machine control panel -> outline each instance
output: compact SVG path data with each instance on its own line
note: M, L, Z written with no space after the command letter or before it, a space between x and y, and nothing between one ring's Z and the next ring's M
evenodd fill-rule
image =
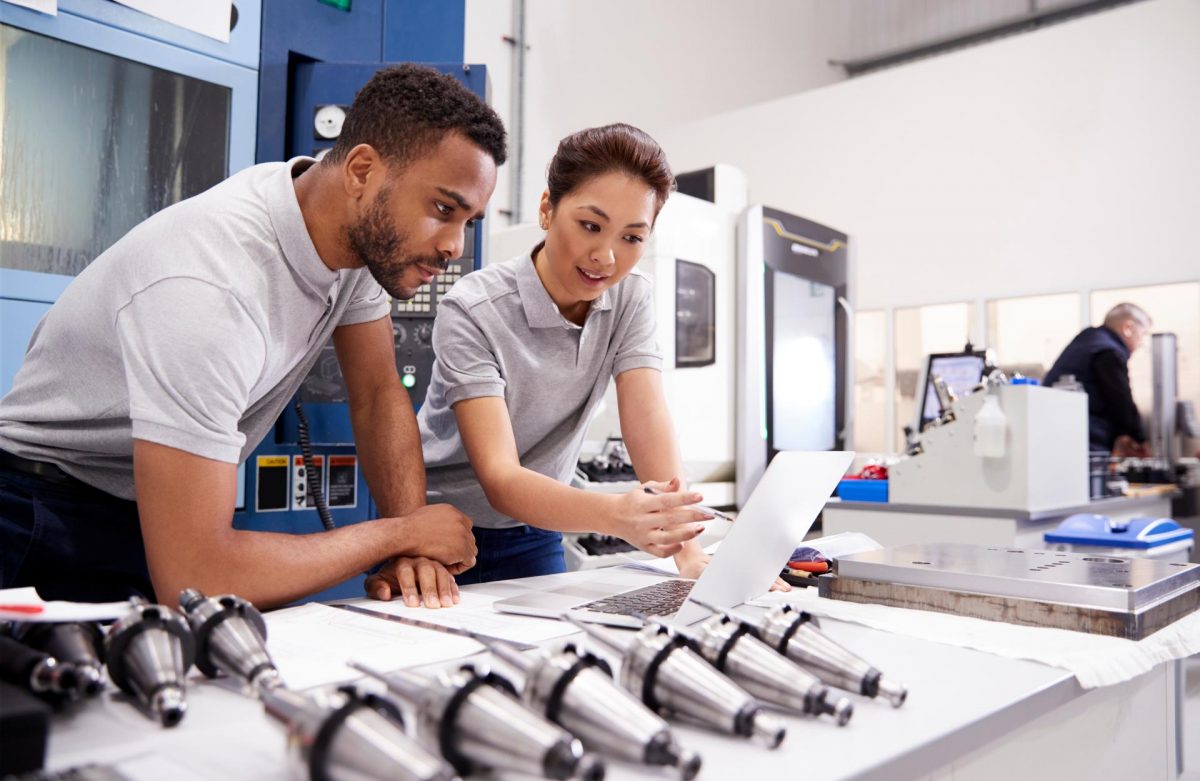
M408 390L414 405L419 406L424 400L433 369L434 355L432 341L434 320L439 302L465 274L475 270L478 261L476 255L475 229L467 231L463 256L449 263L445 272L419 289L412 299L406 301L392 300L392 317L396 363L402 382Z
M430 283L420 287L412 299L406 301L392 300L392 317L397 318L418 318L423 317L432 318L435 314L437 301L448 292L451 288L464 274L464 268L470 270L474 254L472 233L468 233L463 257L449 263L445 272L440 275Z

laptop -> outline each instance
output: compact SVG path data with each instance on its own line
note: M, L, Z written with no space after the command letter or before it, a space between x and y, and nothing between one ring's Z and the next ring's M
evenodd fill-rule
M567 612L584 621L637 628L643 624L634 614L654 615L680 625L691 625L709 616L708 611L690 602L692 598L721 607L734 607L766 593L796 547L800 545L837 484L851 465L854 453L847 451L813 452L784 452L777 453L701 576L696 581L674 578L631 590L627 583L615 583L613 575L598 573L596 577L562 587L501 599L492 604L498 612L556 618Z

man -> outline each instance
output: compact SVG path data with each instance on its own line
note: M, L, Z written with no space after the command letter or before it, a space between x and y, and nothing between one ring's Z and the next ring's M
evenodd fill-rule
M405 66L381 71L358 93L335 147L319 164L307 157L248 168L203 194L165 209L133 229L79 274L39 325L12 390L0 403L0 579L4 587L32 585L46 598L117 599L139 593L171 604L184 587L241 594L263 608L284 605L393 558L372 590L384 599L401 590L412 605L421 578L427 606L454 603L451 574L473 566L476 550L468 519L449 505L425 506L423 460L412 405L395 369L387 296L408 299L462 253L464 229L481 217L506 154L504 128L495 113L457 81L424 68ZM258 444L299 386L331 335L348 389L353 427L367 482L383 517L321 534L297 535L233 530L237 464Z
M1088 395L1090 449L1119 456L1150 456L1141 417L1132 398L1127 364L1131 355L1142 343L1150 331L1152 322L1146 311L1131 303L1119 303L1108 312L1102 326L1086 328L1072 340L1055 362L1042 382L1048 387L1065 375L1073 375L1082 384Z

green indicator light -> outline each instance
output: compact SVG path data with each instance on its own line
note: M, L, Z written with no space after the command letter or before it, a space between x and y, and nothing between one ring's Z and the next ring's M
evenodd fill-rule
M404 374L402 377L402 381L403 385L407 388L411 388L415 386L416 382L416 377L412 374Z
M352 0L318 0L318 2L334 7L342 11L350 12Z

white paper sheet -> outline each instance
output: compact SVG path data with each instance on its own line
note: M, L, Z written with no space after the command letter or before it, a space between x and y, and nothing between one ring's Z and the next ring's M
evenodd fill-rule
M880 549L884 547L868 535L857 532L845 532L837 534L806 540L802 545L813 548L828 558L836 558L851 554Z
M420 607L408 607L401 600L383 601L365 599L352 603L358 608L388 615L403 616L444 626L466 629L479 634L500 639L523 643L536 643L572 634L578 631L569 623L552 619L520 616L496 612L491 606L495 601L509 595L500 596L464 591L460 595L460 603L450 608L431 609Z
M225 43L229 42L232 0L115 0L121 4L185 29L210 37Z
M43 601L32 586L23 588L0 589L0 620L23 622L104 621L122 617L132 609L132 602L83 603L60 601Z
M855 623L881 630L1008 657L1030 660L1071 671L1085 689L1121 683L1149 671L1160 663L1200 653L1200 610L1140 641L1051 628L1021 626L956 615L819 598L814 587L784 593L770 593L748 604L764 606L787 602L812 614Z
M312 603L265 614L268 631L268 649L276 661L284 681L293 688L299 689L362 678L362 674L346 666L347 661L358 661L386 672L469 656L482 651L484 646L469 638L405 625L321 604Z

